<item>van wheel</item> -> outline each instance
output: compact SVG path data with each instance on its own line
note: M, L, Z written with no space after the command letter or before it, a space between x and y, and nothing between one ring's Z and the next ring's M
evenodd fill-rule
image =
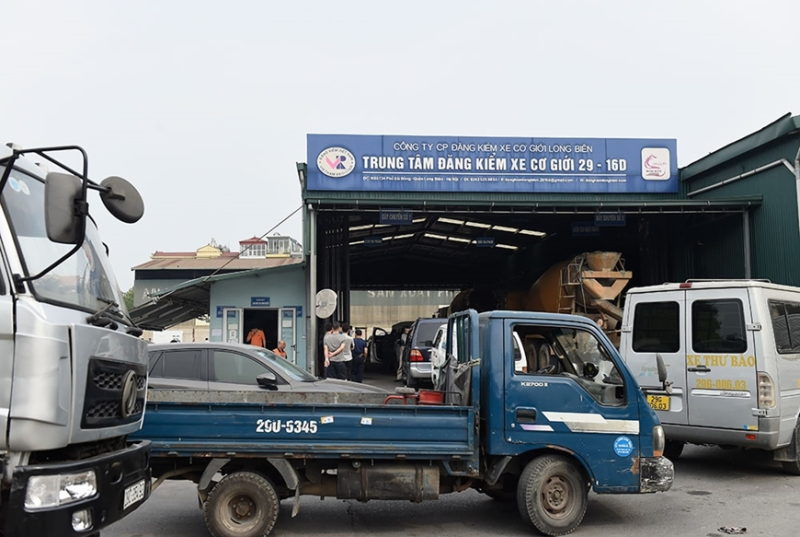
M680 456L684 448L685 444L684 442L671 440L667 440L665 446L664 452L664 456L672 461L677 460Z
M788 473L794 475L800 475L800 421L795 427L792 440L795 455L795 459L792 461L782 461L782 468Z
M546 455L534 459L526 466L520 477L517 489L517 500L518 508L523 519L532 523L537 530L548 536L557 536L569 534L577 528L586 513L588 502L588 491L584 477L579 469L567 458L556 455Z
M250 472L244 471L226 475L212 489L204 506L205 521L210 534L215 537L263 537L268 535L273 528L278 516L279 508L279 501L273 485L266 477Z

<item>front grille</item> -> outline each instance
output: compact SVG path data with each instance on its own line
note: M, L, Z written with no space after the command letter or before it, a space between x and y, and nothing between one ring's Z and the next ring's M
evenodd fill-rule
M81 422L83 428L89 428L112 427L137 421L141 418L144 407L146 384L146 369L144 365L119 362L103 359L92 358L89 363L84 405L84 411ZM137 399L134 411L129 417L123 419L122 410L123 380L129 371L134 371L137 389Z
M121 390L124 374L113 373L106 371L94 373L92 380L96 386L102 389L117 390ZM146 382L146 376L142 375L136 375L137 386L139 390L144 389Z

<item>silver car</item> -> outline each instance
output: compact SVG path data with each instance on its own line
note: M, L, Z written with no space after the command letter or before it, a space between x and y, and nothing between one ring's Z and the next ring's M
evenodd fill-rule
M153 344L149 346L149 369L148 388L153 389L183 389L225 391L260 390L271 390L301 392L333 392L388 393L384 390L370 385L333 379L318 379L301 368L270 351L259 347L243 344L203 342L199 343L183 343Z

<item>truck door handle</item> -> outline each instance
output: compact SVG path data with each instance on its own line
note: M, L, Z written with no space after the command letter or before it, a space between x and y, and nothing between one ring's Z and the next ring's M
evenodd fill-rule
M697 367L691 367L687 369L688 371L693 372L709 372L712 370L706 366L699 366Z
M522 423L534 423L537 418L537 411L534 409L516 409L516 421Z

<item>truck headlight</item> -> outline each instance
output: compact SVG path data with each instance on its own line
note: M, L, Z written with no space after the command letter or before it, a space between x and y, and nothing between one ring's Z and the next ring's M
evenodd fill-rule
M97 494L97 482L94 470L72 474L33 476L29 478L26 491L25 508L30 509L40 509L53 507L91 498Z
M662 457L665 447L665 434L661 425L658 425L653 427L653 457Z

